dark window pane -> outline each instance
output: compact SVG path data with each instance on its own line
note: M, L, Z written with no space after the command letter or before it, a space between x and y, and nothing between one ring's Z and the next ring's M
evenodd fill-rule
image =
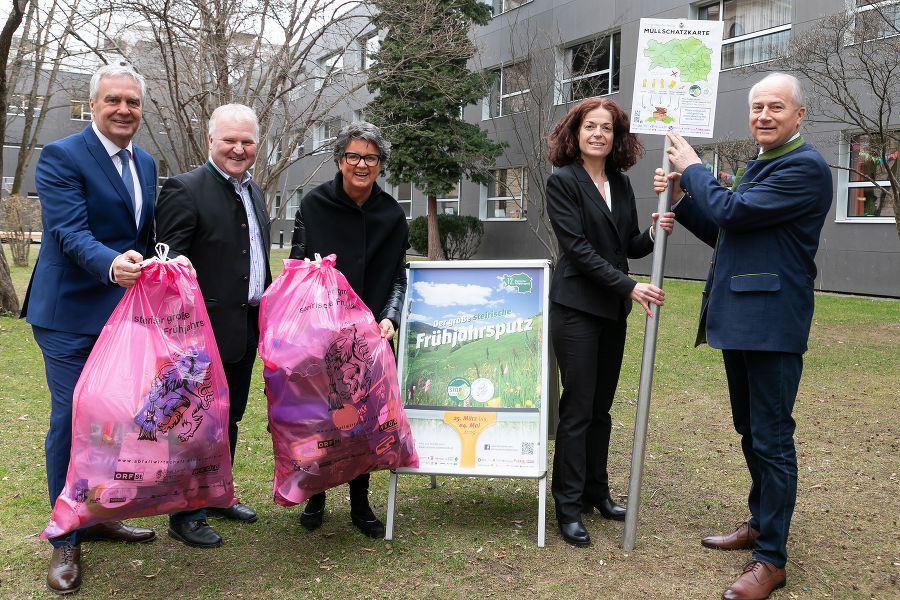
M608 69L609 67L609 38L603 38L576 46L572 48L572 77Z
M897 138L890 138L882 144L866 135L860 134L851 138L850 149L850 167L863 174L863 176L851 171L850 176L850 182L871 181L869 180L883 181L888 179L887 168L897 172L898 142ZM887 164L885 164L885 158L882 154L886 155Z
M523 90L528 88L528 62L521 62L503 68L502 91L504 95Z
M698 19L703 20L718 21L720 16L719 5L718 3L706 6L705 6L698 9Z
M610 94L609 83L609 74L604 74L596 76L573 81L571 87L571 96L570 100L576 100L598 96Z
M856 19L856 24L854 32L854 40L858 42L882 38L900 34L900 4L889 5L858 13Z

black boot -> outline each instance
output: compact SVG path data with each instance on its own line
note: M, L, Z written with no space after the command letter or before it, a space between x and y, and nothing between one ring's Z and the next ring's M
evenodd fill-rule
M300 524L309 531L315 530L321 526L323 522L326 496L325 492L321 492L310 497L306 506L300 516Z
M366 536L377 539L383 538L385 534L384 524L375 516L369 504L368 497L369 474L363 474L349 482L351 510L350 514L353 524Z

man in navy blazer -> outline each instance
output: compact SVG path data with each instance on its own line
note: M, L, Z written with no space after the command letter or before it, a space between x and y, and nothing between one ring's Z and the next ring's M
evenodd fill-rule
M51 507L64 486L70 456L73 392L77 381L99 333L126 290L140 277L140 263L154 245L154 206L157 170L152 157L130 142L142 119L144 79L129 67L105 66L92 75L89 102L94 122L82 131L47 145L40 152L35 179L42 210L42 243L20 314L32 325L34 338L42 350L51 402L50 424L45 443L46 468ZM57 594L78 591L81 582L80 543L85 540L104 539L131 542L150 541L156 536L152 530L124 526L121 522L108 522L49 540L54 548L46 585Z
M676 133L668 134L673 146L666 152L673 167L682 173L670 175L684 193L674 206L676 220L715 249L703 297L697 344L704 342L723 351L735 429L742 437L742 448L752 480L748 501L751 518L732 533L702 539L703 546L726 550L753 549L752 558L739 578L723 593L726 600L762 599L785 583L786 541L796 500L797 463L793 437L795 425L792 415L813 313L815 262L820 233L832 201L832 176L822 156L798 134L805 112L801 83L791 75L772 73L750 88L749 127L762 151L737 173L731 191L719 185L684 139ZM653 187L660 192L668 182L658 169Z

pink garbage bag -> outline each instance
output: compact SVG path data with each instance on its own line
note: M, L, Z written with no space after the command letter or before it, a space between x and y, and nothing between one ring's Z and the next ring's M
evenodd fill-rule
M348 481L363 473L379 470L419 466L408 422L400 402L395 358L388 341L383 338L373 316L335 266L335 255L329 255L318 263L285 259L283 272L264 293L260 306L260 334L259 353L263 360L270 431L273 439L275 464L273 500L284 507L298 504L313 495Z
M74 391L71 456L64 489L56 501L49 524L40 537L53 537L101 522L168 513L207 506L228 507L235 503L228 438L228 392L223 368L199 286L187 267L173 262L154 259L146 263L136 284L127 291L104 327L88 359Z

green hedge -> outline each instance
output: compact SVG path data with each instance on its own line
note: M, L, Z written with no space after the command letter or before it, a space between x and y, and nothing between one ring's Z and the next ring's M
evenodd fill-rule
M446 214L440 213L437 218L441 245L446 258L463 260L471 257L477 250L480 245L484 230L483 222L476 217L466 215ZM428 247L428 229L426 216L421 216L412 220L409 224L409 243L418 254L427 255Z

